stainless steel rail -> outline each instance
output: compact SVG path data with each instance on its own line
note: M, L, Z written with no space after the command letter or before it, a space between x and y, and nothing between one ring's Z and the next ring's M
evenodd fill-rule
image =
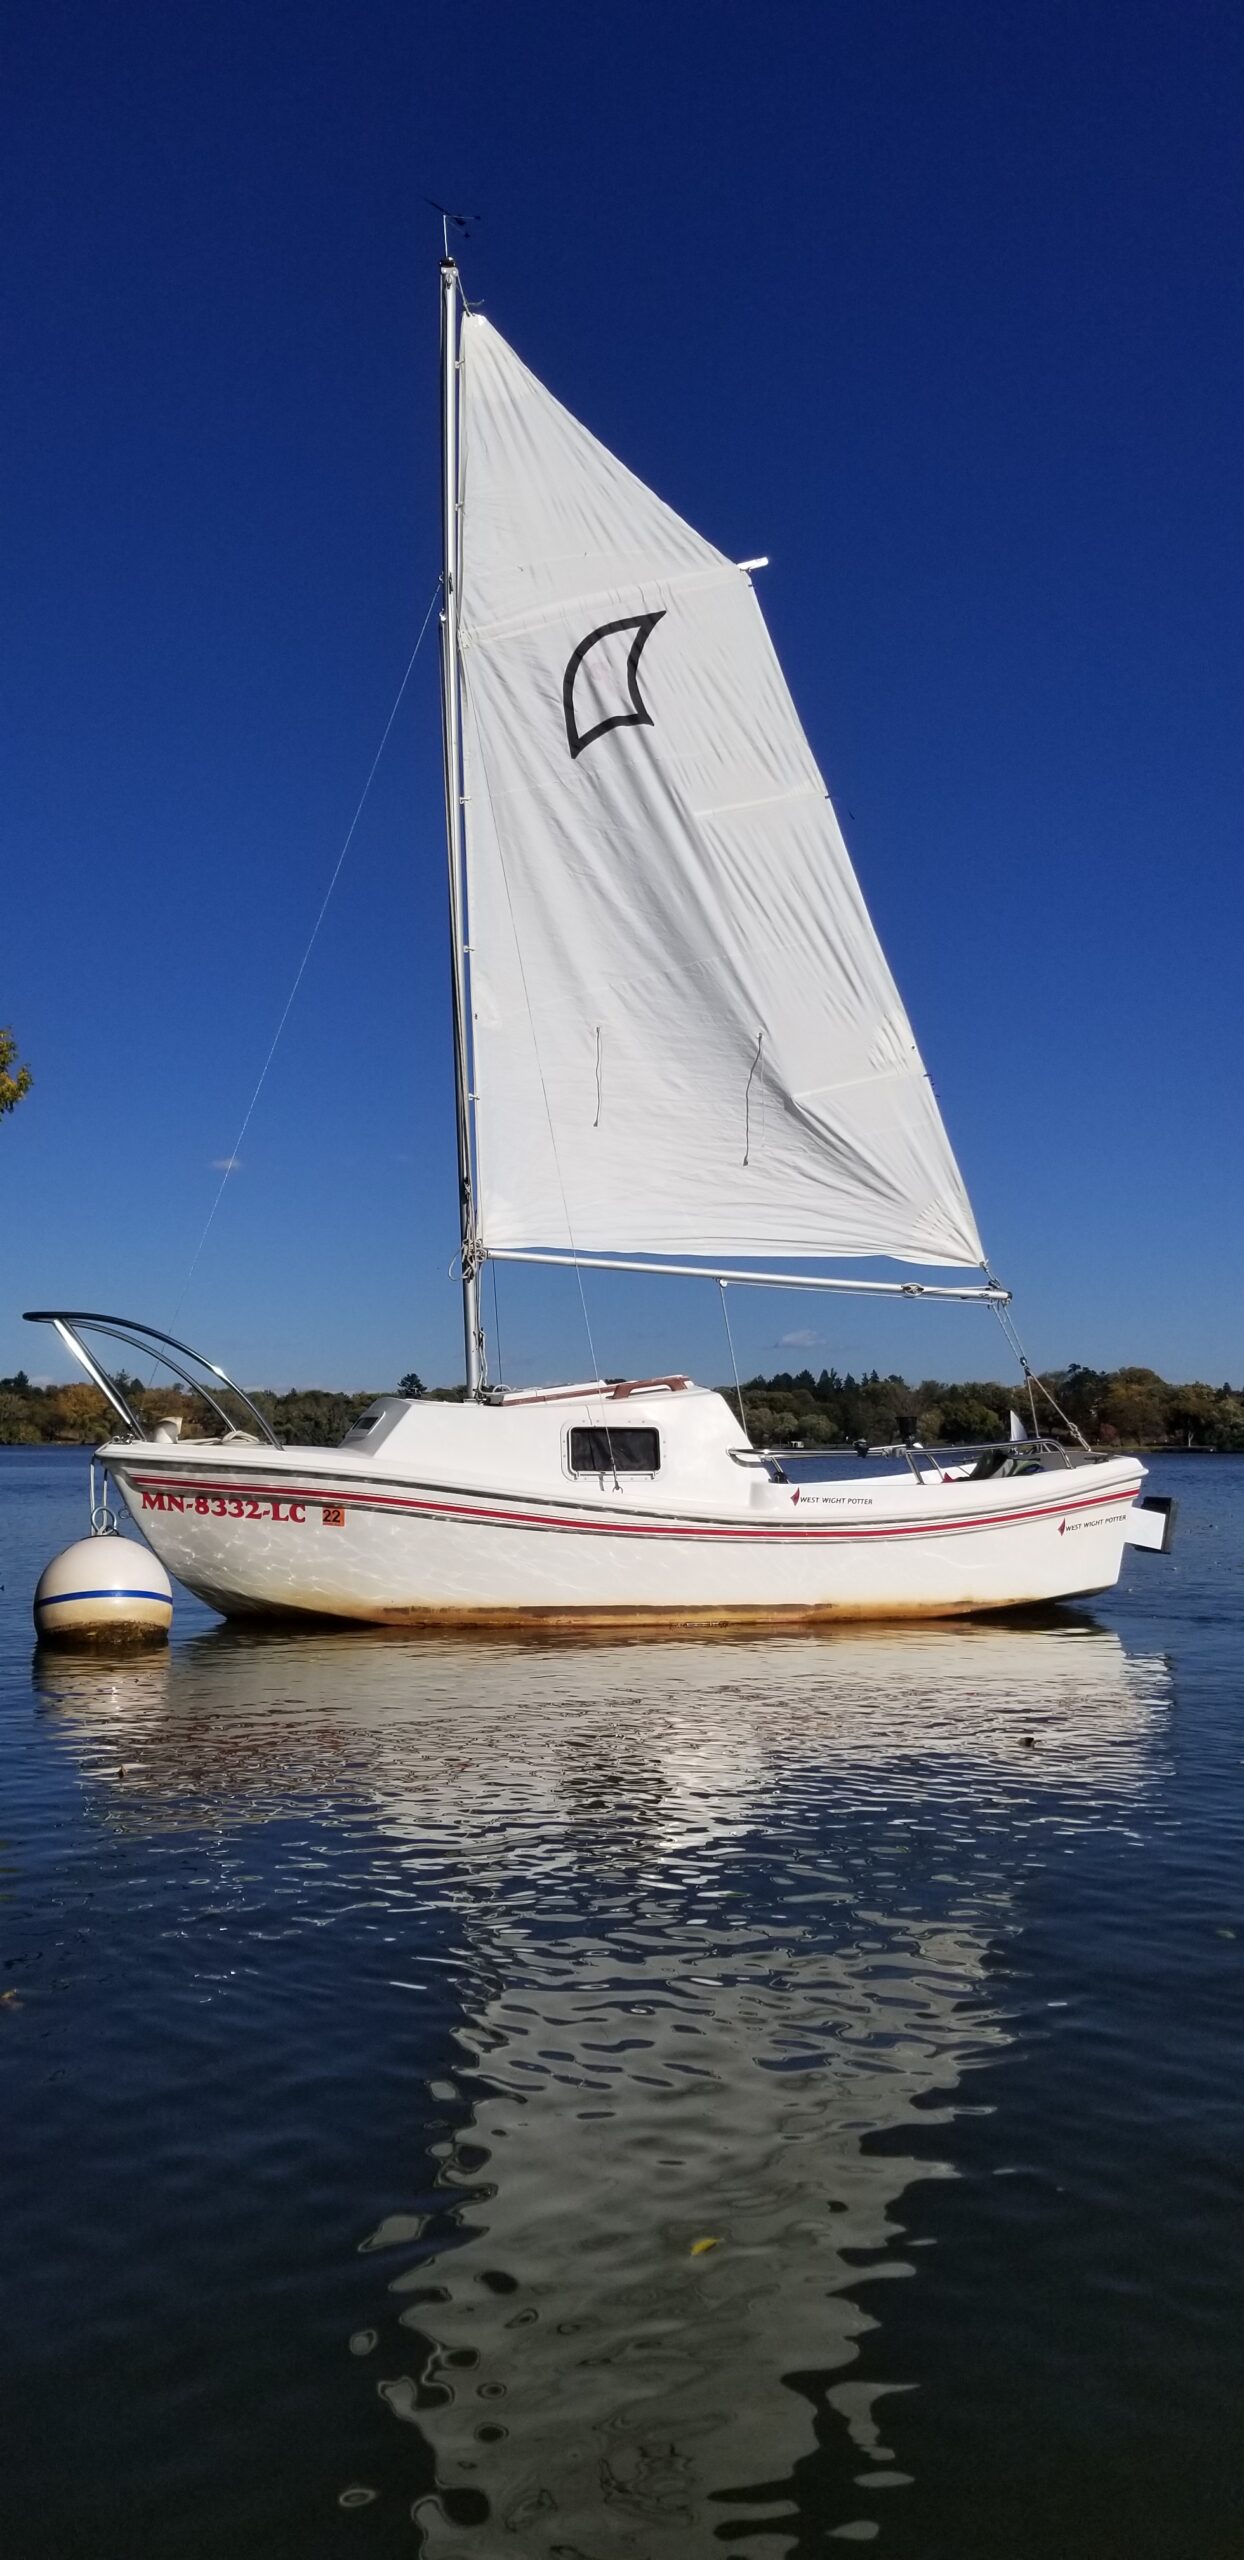
M98 1312L75 1310L26 1310L23 1320L51 1324L66 1348L105 1397L132 1437L141 1440L149 1436L146 1426L129 1403L120 1384L97 1362L77 1331L78 1326L128 1346L141 1358L151 1357L209 1404L228 1434L237 1431L236 1421L204 1382L204 1372L235 1396L253 1421L261 1438L275 1448L282 1443L254 1402L220 1366L186 1344L138 1320ZM181 1365L182 1359L196 1365L190 1370ZM181 1360L168 1356L172 1353L181 1354Z

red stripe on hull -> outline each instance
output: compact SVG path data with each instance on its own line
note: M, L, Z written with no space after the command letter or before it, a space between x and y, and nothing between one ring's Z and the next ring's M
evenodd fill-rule
M179 1476L135 1475L130 1479L137 1490L171 1491L190 1498L203 1495L234 1497L243 1489L252 1497L315 1504L329 1502L399 1514L477 1521L483 1524L538 1528L573 1534L700 1540L811 1543L948 1534L1000 1527L1042 1518L1054 1520L1089 1508L1131 1504L1135 1494L1117 1489L1078 1499L929 1522L777 1526L750 1522L716 1526L564 1516L451 1502L348 1491L339 1483L315 1490L290 1481L275 1485L245 1479L240 1483L190 1482Z

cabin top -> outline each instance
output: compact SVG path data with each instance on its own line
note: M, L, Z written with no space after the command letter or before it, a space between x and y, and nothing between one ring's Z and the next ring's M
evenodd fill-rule
M380 1396L359 1416L341 1443L339 1455L366 1469L483 1485L591 1498L692 1502L704 1498L746 1505L757 1463L736 1415L722 1396L680 1375L656 1379L593 1382L506 1394L472 1403Z
M598 1380L524 1390L498 1390L490 1400L509 1406L590 1397L616 1403L657 1391L680 1392L693 1387L694 1383L688 1376L680 1373L633 1380Z

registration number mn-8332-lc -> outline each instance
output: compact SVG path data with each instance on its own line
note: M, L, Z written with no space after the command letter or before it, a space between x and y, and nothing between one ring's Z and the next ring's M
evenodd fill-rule
M267 1521L284 1525L301 1525L311 1519L325 1526L344 1526L344 1506L283 1499L272 1496L252 1496L181 1492L143 1487L142 1509L232 1520Z

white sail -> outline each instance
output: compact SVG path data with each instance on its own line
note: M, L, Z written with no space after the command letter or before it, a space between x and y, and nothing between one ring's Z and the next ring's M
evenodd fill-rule
M485 1248L725 1258L876 1256L969 1267L983 1258L974 1218L920 1057L747 576L675 515L557 403L481 316L469 315L462 327L460 628L466 836L480 1232Z

